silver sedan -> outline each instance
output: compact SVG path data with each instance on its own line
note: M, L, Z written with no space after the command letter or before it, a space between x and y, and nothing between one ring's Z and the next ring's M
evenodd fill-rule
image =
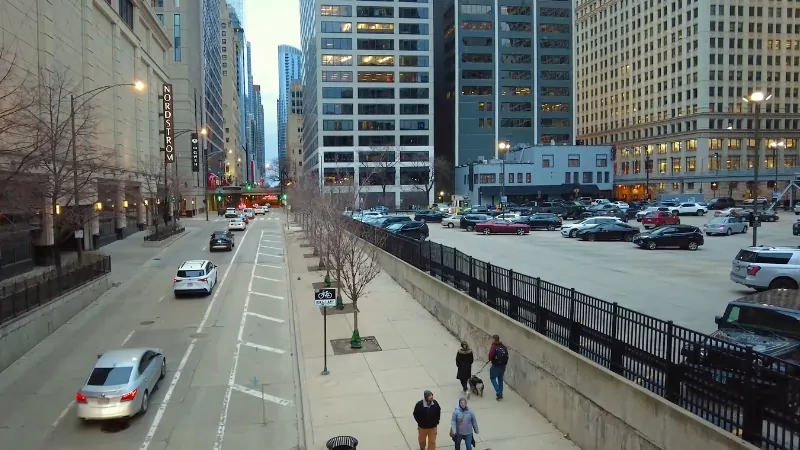
M166 374L166 359L161 349L152 348L133 348L110 351L100 355L86 383L76 394L77 416L85 420L102 420L128 418L147 411L150 398L158 383Z
M716 217L704 225L703 229L706 235L721 235L719 234L730 235L736 233L746 233L748 229L747 223L738 217Z

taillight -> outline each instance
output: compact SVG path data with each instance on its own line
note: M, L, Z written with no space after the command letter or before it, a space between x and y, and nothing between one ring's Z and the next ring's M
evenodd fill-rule
M756 265L749 265L747 268L747 274L750 276L754 276L760 271L761 267Z
M201 278L199 281L203 282L207 282L208 280L208 279L206 276L205 278Z
M123 395L120 399L121 402L130 401L132 401L136 396L138 392L138 389L134 389L134 390Z
M176 283L180 281L180 279L178 278L173 278L173 283Z
M560 217L559 216L558 221L559 223L563 223L563 219Z
M76 403L84 404L87 403L87 397L81 393L79 392L77 392L75 396L75 399Z

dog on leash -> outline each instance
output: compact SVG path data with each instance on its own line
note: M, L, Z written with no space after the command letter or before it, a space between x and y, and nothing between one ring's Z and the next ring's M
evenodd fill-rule
M472 393L481 397L483 396L484 388L484 382L476 375L472 375L468 382L470 390Z

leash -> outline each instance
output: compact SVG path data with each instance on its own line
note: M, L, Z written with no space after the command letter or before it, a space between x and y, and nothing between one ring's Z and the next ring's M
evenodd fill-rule
M481 373L484 368L488 365L490 361L487 361L475 375L477 375Z

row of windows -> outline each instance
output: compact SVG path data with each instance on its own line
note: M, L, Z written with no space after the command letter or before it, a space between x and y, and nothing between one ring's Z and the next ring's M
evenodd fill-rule
M395 115L397 108L399 115L426 115L430 114L430 104L425 104L358 104L358 115ZM322 103L322 115L353 115L355 110L352 103Z
M393 83L396 81L402 83L430 83L430 76L428 72L399 72L399 76L392 72L363 72L359 71L356 78L358 82ZM322 82L353 82L353 71L323 71L321 78Z
M421 135L401 136L398 138L392 135L379 135L375 136L369 135L358 136L358 146L363 147L402 146L408 147L419 146L430 146L430 136L426 135ZM322 136L322 147L353 147L355 140L353 136Z
M356 17L363 17L391 18L395 17L395 7L373 6L358 6L356 9ZM407 19L429 19L429 8L421 7L399 7L397 17ZM348 5L322 5L319 13L323 16L352 17L352 6Z
M384 55L357 55L357 66L395 66L396 61L400 67L429 67L429 56L399 56L399 57ZM320 63L324 66L353 66L353 55L336 55L322 54Z
M402 23L398 24L390 23L372 23L358 22L356 26L356 33L386 34L394 34L396 26L398 34L419 35L429 35L429 24L407 23ZM353 24L349 22L343 22L321 21L321 33L352 33L353 28Z
M395 50L395 41L392 39L357 39L357 49L362 50ZM324 51L326 49L337 50L352 50L352 38L321 38L321 47ZM401 39L398 43L398 49L402 51L430 51L429 40L409 40Z
M394 131L396 128L400 130L415 130L420 131L429 130L429 120L425 119L415 119L411 120L399 120L397 124L395 120L366 120L358 121L358 131ZM323 131L354 131L354 120L323 120Z
M610 183L610 172L606 171L597 171L595 180L595 172L565 172L565 184L575 184L606 183ZM482 174L474 174L473 182L476 184L496 184L498 179L502 177L502 173L498 174L497 173L491 174L484 173ZM517 173L508 173L507 178L507 184L523 184L523 173L519 172ZM532 179L531 173L526 173L525 179L525 183L530 184ZM466 184L468 175L465 175L464 182Z
M756 164L756 155L750 155L744 158L738 155L729 156L723 160L713 157L707 159L707 164L699 164L695 156L664 158L650 160L649 172L663 174L670 173L693 172L707 170L713 171L720 170L730 170L753 169ZM647 164L639 160L633 161L624 161L620 163L620 172L624 175L643 173ZM779 159L774 154L765 157L761 167L768 169L775 169L780 166ZM797 167L798 159L797 155L785 155L783 159L783 168L789 168Z
M358 88L357 92L360 99L395 99L395 88ZM344 98L348 99L353 98L354 89L349 87L322 87L322 98ZM429 88L401 88L399 91L399 99L426 99L430 97Z
M672 153L679 153L684 149L690 152L697 151L697 139L691 139L684 141L674 141L667 143L653 144L641 146L635 146L631 148L624 148L620 150L620 157L625 158L630 156L639 157L643 155L666 154L668 150ZM755 138L742 139L738 138L729 138L727 141L727 150L741 150L743 143L746 143L748 150L755 150L758 144ZM773 148L782 147L788 149L793 150L798 148L798 139L787 139L780 141L772 139L767 139L765 143L767 148ZM720 138L712 138L708 140L708 148L711 150L720 150L724 147L724 140Z
M395 152L383 152L361 151L358 154L358 162L396 162L397 158ZM350 162L355 162L355 156L353 151L325 151L323 155L324 162L328 163L337 162L343 163ZM399 162L425 162L430 161L430 153L427 151L399 151Z

